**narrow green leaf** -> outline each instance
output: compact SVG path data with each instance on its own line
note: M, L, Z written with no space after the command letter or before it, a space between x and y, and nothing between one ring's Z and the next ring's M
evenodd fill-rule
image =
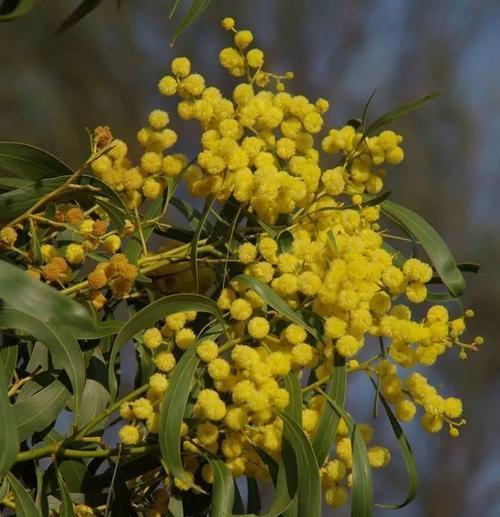
M0 194L0 222L7 222L12 220L23 214L33 206L39 199L60 187L67 181L67 176L61 176L57 177L51 177L34 181L21 188Z
M10 341L6 344L6 336L4 336L4 341L3 346L0 350L0 367L4 367L3 368L5 376L6 384L9 384L10 381L14 372L17 361L18 355L18 349L17 344L11 344Z
M381 204L383 213L397 224L406 229L423 247L433 264L440 277L452 295L456 297L460 296L464 292L465 286L465 280L456 263L449 249L446 244L435 230L423 218L412 211L398 204L389 201L385 201Z
M15 177L8 177L0 176L0 188L6 190L12 190L20 188L30 184L32 181L28 179Z
M82 353L77 341L68 328L62 325L47 324L33 316L5 307L0 310L0 327L16 329L21 330L41 341L50 351L56 366L66 371L70 380L72 386L75 399L75 412L77 416L85 383L85 366Z
M306 515L309 517L321 517L321 489L318 464L311 445L302 428L291 416L283 412L280 415L283 421L284 426L283 433L285 438L290 444L295 454L297 464L298 478L298 489L297 494L298 516Z
M210 517L229 517L232 515L232 511L235 493L234 485L232 476L229 470L223 461L219 459L209 459L212 469L214 478L213 487L212 500L210 510Z
M414 455L408 440L402 428L385 398L380 392L378 394L386 413L402 453L408 477L408 490L406 498L401 503L391 504L375 504L375 506L386 509L399 509L405 507L415 499L418 488L418 471ZM370 380L376 389L376 385L372 379Z
M326 459L335 437L340 418L339 416L330 405L325 404L318 423L318 426L312 441L312 445L317 459L318 465L322 466ZM347 382L345 360L340 354L334 354L334 363L330 383L328 394L340 407L344 407L345 402Z
M51 177L67 176L73 173L71 168L54 156L47 152L37 147L28 144L15 142L0 142L0 169L3 169L16 176L24 179L33 180L39 180ZM27 4L27 1L21 3Z
M181 498L178 497L177 494L173 493L170 498L168 508L167 517L184 517L183 503Z
M17 517L42 517L31 496L19 481L10 473L8 473L7 478L15 499L16 507L16 513Z
M8 482L6 478L3 478L1 482L0 483L0 501L1 501L7 496L9 491L9 487Z
M87 310L80 304L60 293L55 289L42 282L34 280L27 275L24 271L0 259L0 298L21 313L29 314L46 323L52 322L58 326L71 327L88 330L93 329L94 324Z
M111 396L111 400L114 400L117 392L117 382L114 370L116 360L123 346L133 337L166 316L180 312L194 310L199 312L208 313L215 317L224 326L225 324L221 313L216 303L212 300L204 296L193 294L176 294L158 299L135 314L122 328L116 337L112 347L109 363L108 379Z
M320 342L322 339L317 330L307 323L304 320L300 314L290 308L286 302L268 285L257 279L246 275L238 275L232 279L238 282L244 286L255 291L265 302L289 320L301 326Z
M8 382L5 373L4 368L0 367L0 445L0 479L10 470L15 461L16 456L19 451L18 442L17 429L7 394L8 386Z
M199 17L205 10L209 4L209 0L191 0L191 4L186 14L181 21L175 30L171 43L172 47L175 42L181 33Z
M337 256L338 254L338 248L336 240L334 235L331 229L330 228L327 232L327 235L330 246L334 254L334 256Z
M252 513L258 514L261 510L261 501L258 483L254 478L247 477L247 512Z
M61 517L74 517L75 513L74 512L72 501L68 489L61 473L57 470L57 476L59 488L61 499L61 504L58 516Z
M194 376L200 360L196 354L196 346L192 345L182 356L172 373L167 391L161 405L160 412L160 429L159 438L161 453L162 457L171 473L176 477L185 482L190 482L184 470L181 457L181 428L187 403L192 386Z
M369 125L365 132L366 135L370 135L378 129L391 123L395 120L409 113L418 109L431 100L443 94L443 91L437 91L411 102L405 104L395 109L388 112L376 119L373 123Z
M102 0L83 0L77 7L62 23L57 30L56 33L57 34L64 32L72 27L82 20L85 17L98 7Z
M337 413L345 421L351 435L353 462L352 472L353 476L352 487L352 494L351 517L371 517L373 505L373 491L371 475L371 468L369 462L367 449L361 433L359 429L355 424L351 416L334 400L327 394L321 390L317 390L324 396L326 400Z
M297 424L301 425L302 419L302 393L300 384L297 375L290 373L284 377L284 388L288 391L290 396L289 403L285 410L286 413L297 422Z
M55 380L42 389L28 397L24 397L21 401L17 402L12 406L12 410L18 433L19 441L23 441L34 433L41 431L47 427L55 421L65 406L71 396L71 394L65 386L59 380Z
M194 207L190 204L181 199L174 196L170 201L173 206L184 216L189 223L192 229L195 230L199 226L202 214Z

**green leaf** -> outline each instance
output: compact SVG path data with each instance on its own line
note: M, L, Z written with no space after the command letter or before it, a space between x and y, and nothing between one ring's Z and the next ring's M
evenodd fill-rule
M320 342L322 339L315 328L305 322L301 315L290 308L286 302L268 285L257 279L246 275L238 275L232 279L238 282L244 286L255 291L266 303L292 322L302 327Z
M110 394L106 387L107 385L107 369L106 364L98 348L96 349L93 356L91 357L87 371L87 377L83 394L79 417L79 426L82 427L92 420L96 416L104 410L105 410L110 400ZM101 429L106 426L107 422L106 419L93 429L95 431Z
M277 241L279 253L290 252L293 242L293 236L291 232L287 230L283 230L285 231L280 232L277 237Z
M7 190L11 190L20 188L30 184L32 181L24 178L12 177L6 177L0 176L0 188Z
M70 380L72 386L75 399L75 413L77 416L85 383L85 366L82 353L77 341L67 327L63 325L47 324L33 316L5 307L0 310L0 326L6 328L11 328L23 331L39 340L48 348L51 353L56 366L66 371Z
M12 410L18 433L19 441L23 441L34 433L41 431L47 427L55 421L65 406L71 396L71 394L63 383L58 380L57 379L29 397L26 397L12 406Z
M297 494L298 516L321 517L321 489L318 464L311 445L302 428L291 416L283 412L280 415L283 421L283 434L285 438L289 443L295 455L298 475L298 489Z
M32 182L25 186L15 190L0 194L0 222L7 222L12 220L23 214L33 206L39 199L60 187L67 181L67 176L62 177L54 177L42 179Z
M61 498L61 504L58 516L61 517L74 517L75 513L74 512L72 501L68 489L61 473L57 470L57 477Z
M371 517L373 504L373 491L371 475L371 468L369 462L367 449L361 433L358 426L356 426L351 416L334 400L327 394L321 390L317 390L324 396L326 400L337 413L345 421L351 435L353 462L352 472L353 476L352 485L352 494L351 517Z
M77 7L62 23L57 30L55 34L59 34L69 29L75 25L94 10L98 7L102 0L83 0Z
M202 214L194 207L190 204L181 199L176 197L172 197L170 201L173 206L184 216L189 223L192 229L195 230L199 226Z
M196 343L186 351L181 357L171 375L168 388L160 408L160 427L159 440L162 457L171 473L176 477L185 482L190 482L184 470L181 457L181 428L188 399L190 394L195 373L200 361L196 353Z
M405 507L415 499L418 488L418 473L415 458L413 452L406 436L402 428L394 414L390 406L383 395L379 392L379 396L399 445L403 456L408 477L409 483L407 495L403 502L394 504L376 504L375 506L386 509L399 509ZM370 380L376 389L376 385L372 379Z
M229 470L223 461L219 459L210 459L209 461L212 468L214 478L213 485L212 500L210 508L210 517L227 517L232 516L232 511L235 493L233 478Z
M416 110L423 106L427 102L443 94L443 91L437 91L421 98L403 105L386 113L378 118L366 129L365 134L369 135L380 128L389 124L406 114Z
M327 457L335 437L340 418L333 408L326 403L321 414L315 434L312 440L312 445L317 459L318 465L322 466ZM334 354L334 363L330 383L328 394L340 407L344 407L345 402L347 382L345 360L340 354Z
M449 249L446 244L439 235L423 218L412 211L398 204L389 201L385 201L381 204L383 213L397 224L406 229L423 247L433 264L437 272L445 285L453 296L458 297L464 292L465 286L465 280L456 263Z
M175 42L181 33L199 17L205 10L208 6L210 0L191 0L191 4L187 12L175 30L171 43L172 47Z
M52 177L67 176L72 174L71 168L54 156L47 152L37 147L25 143L9 142L0 142L0 169L3 169L18 177L35 181ZM26 4L29 0L20 3Z
M17 351L18 353L17 341L15 344L11 344L10 341L6 344L6 336L3 336L4 340L3 346L0 350L0 367L4 367L3 368L5 376L6 383L7 385L10 381L14 372L18 357Z
M117 382L114 370L116 360L123 346L134 336L143 331L168 315L180 312L194 310L199 312L208 313L215 317L221 324L224 328L225 324L221 313L216 303L212 300L202 295L190 294L175 294L158 299L135 314L122 328L116 337L112 347L109 363L108 378L112 401L116 397L117 389Z
M119 332L125 323L124 321L120 320L107 320L97 324L95 329L84 329L75 331L75 337L86 340L93 339L98 339L115 335Z
M16 456L19 451L17 429L7 394L8 384L4 369L0 367L0 415L2 415L0 419L0 479L10 470L16 459Z
M7 478L15 499L16 507L16 513L17 517L42 517L32 498L27 491L15 477L11 473L7 473Z
M53 322L54 325L87 330L94 329L94 323L86 309L80 304L60 293L55 289L42 282L34 280L27 275L24 271L0 259L0 298L10 306L20 312L29 314L46 323Z
M261 501L258 483L254 478L247 477L247 511L250 513L254 513L258 514L261 510Z

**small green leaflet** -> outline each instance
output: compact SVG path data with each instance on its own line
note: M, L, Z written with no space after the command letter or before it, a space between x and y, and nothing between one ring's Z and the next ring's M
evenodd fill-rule
M1 416L0 421L0 478L2 478L10 469L14 463L18 452L19 452L17 428L7 394L8 386L8 382L2 365L0 365L0 412Z

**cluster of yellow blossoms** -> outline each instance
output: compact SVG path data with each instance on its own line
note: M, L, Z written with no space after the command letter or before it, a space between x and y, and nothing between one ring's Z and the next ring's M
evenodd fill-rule
M302 427L307 437L313 439L326 398L314 392L314 386L326 385L331 378L334 353L347 359L348 373L363 372L380 379L380 390L400 421L411 421L421 406L423 428L434 434L446 424L452 437L463 423L461 400L440 395L421 373L400 374L416 365L430 366L449 349L457 348L462 358L483 343L480 336L470 343L462 342L466 318L473 315L471 309L454 318L443 305L431 305L423 317L409 306L428 301L427 285L433 277L433 268L418 258L400 259L385 242L391 236L379 226L380 207L364 203L366 196L381 193L386 172L380 167L403 161L402 138L390 129L369 137L350 125L330 130L318 141L329 105L325 98L311 102L305 96L288 93L283 82L294 74L279 76L264 70L264 53L252 47L253 35L249 30L236 30L232 19L226 18L222 26L234 35L234 45L220 51L220 64L240 80L228 98L191 69L190 61L183 57L172 60L171 72L157 84L162 95L179 97L177 113L183 120L196 120L202 127L201 149L192 163L183 155L170 153L178 135L168 127L170 115L159 109L149 115L149 126L139 130L138 141L145 151L135 167L127 156L127 145L115 139L112 149L91 164L96 175L120 193L129 208L137 208L144 197L154 199L161 195L171 178L181 175L193 195L223 202L232 197L263 226L279 224L291 234L289 246L282 247L279 234L268 232L240 241L235 257L246 274L270 286L292 309L313 311L322 321L324 339L318 343L300 326L273 312L256 292L234 281L219 292L217 304L230 324L229 335L217 340L196 338L196 312L169 315L161 325L146 329L140 341L151 354L157 370L150 378L146 396L121 406L120 415L127 422L119 432L123 445L137 445L149 433L158 433L159 405L169 385L169 377L183 351L194 345L203 365L204 387L196 392L192 412L181 428L184 466L194 482L212 483L213 475L203 453L220 454L235 478L244 475L265 481L270 476L258 448L275 458L281 457L283 423L278 413L288 407L289 395L282 380L291 372L299 376L304 388ZM346 424L342 419L332 445L332 454L320 468L327 503L333 506L344 505L351 482L352 446ZM89 277L92 288L101 289L109 283L108 269L123 267L118 255L107 264L100 264ZM386 466L391 452L378 445L369 447L369 461L373 468ZM360 428L367 444L372 441L373 427L363 423ZM73 263L81 257L68 247L66 261ZM134 274L120 272L128 291ZM176 488L187 491L191 486L175 479ZM335 156L337 164L324 168L329 155ZM310 371L315 379L311 388L304 384Z

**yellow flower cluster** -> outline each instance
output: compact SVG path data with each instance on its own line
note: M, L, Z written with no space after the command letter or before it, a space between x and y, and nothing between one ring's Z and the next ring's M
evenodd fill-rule
M198 121L202 129L200 152L189 166L184 156L163 153L174 145L178 136L166 127L170 118L160 109L151 113L148 128L141 129L137 138L145 150L138 167L131 167L124 144L116 142L114 148L93 164L94 171L113 188L125 194L129 206L137 207L143 197L155 198L164 190L167 178L182 174L192 195L226 202L231 196L265 227L283 220L290 235L286 246L273 230L240 241L235 257L244 273L270 286L292 309L312 311L321 322L322 341L318 342L303 329L271 310L257 293L233 280L218 293L217 303L230 325L227 336L216 341L205 339L200 342L188 324L197 314L180 313L167 317L163 328L146 329L141 342L151 352L157 371L151 378L147 396L124 405L119 413L128 422L120 431L121 441L128 446L140 442L148 432L157 433L158 404L168 387L168 377L184 350L195 345L204 370L204 386L196 392L192 413L183 426L183 461L194 482L196 475L211 484L213 475L202 454L220 454L235 478L243 475L264 480L270 476L258 452L259 447L276 459L281 456L283 424L279 414L290 403L283 379L292 372L304 382L310 372L315 380L310 389L330 382L335 353L347 359L348 373L363 372L380 380L380 390L401 422L412 420L421 406L423 429L435 434L446 424L452 437L463 423L461 401L453 397L444 398L419 372L402 377L399 372L417 366L430 366L449 349L458 349L461 358L482 343L482 337L464 343L465 318L473 316L472 310L453 318L444 305L430 305L423 316L411 306L429 302L427 284L433 279L433 267L417 257L403 259L387 245L388 233L380 228L380 208L364 202L366 196L381 193L386 175L383 165L395 165L403 161L402 137L389 129L370 137L350 125L330 130L318 141L329 105L323 98L312 102L305 97L286 92L283 80L293 78L291 73L280 76L264 71L264 54L259 48L250 48L254 37L249 30L236 30L234 20L226 17L221 25L234 35L233 45L220 51L219 63L240 81L228 97L191 70L191 61L183 57L172 60L171 72L157 84L162 95L180 97L176 111L181 119ZM346 423L342 420L332 443L332 455L320 467L326 502L333 507L345 504L351 483L352 446ZM313 392L313 397L303 396L302 427L309 440L314 437L326 398ZM372 468L384 467L392 456L386 448L376 445L369 448L369 461ZM360 427L365 442L370 445L374 429L364 423ZM188 490L190 485L174 479L177 489ZM337 153L337 165L324 166Z

